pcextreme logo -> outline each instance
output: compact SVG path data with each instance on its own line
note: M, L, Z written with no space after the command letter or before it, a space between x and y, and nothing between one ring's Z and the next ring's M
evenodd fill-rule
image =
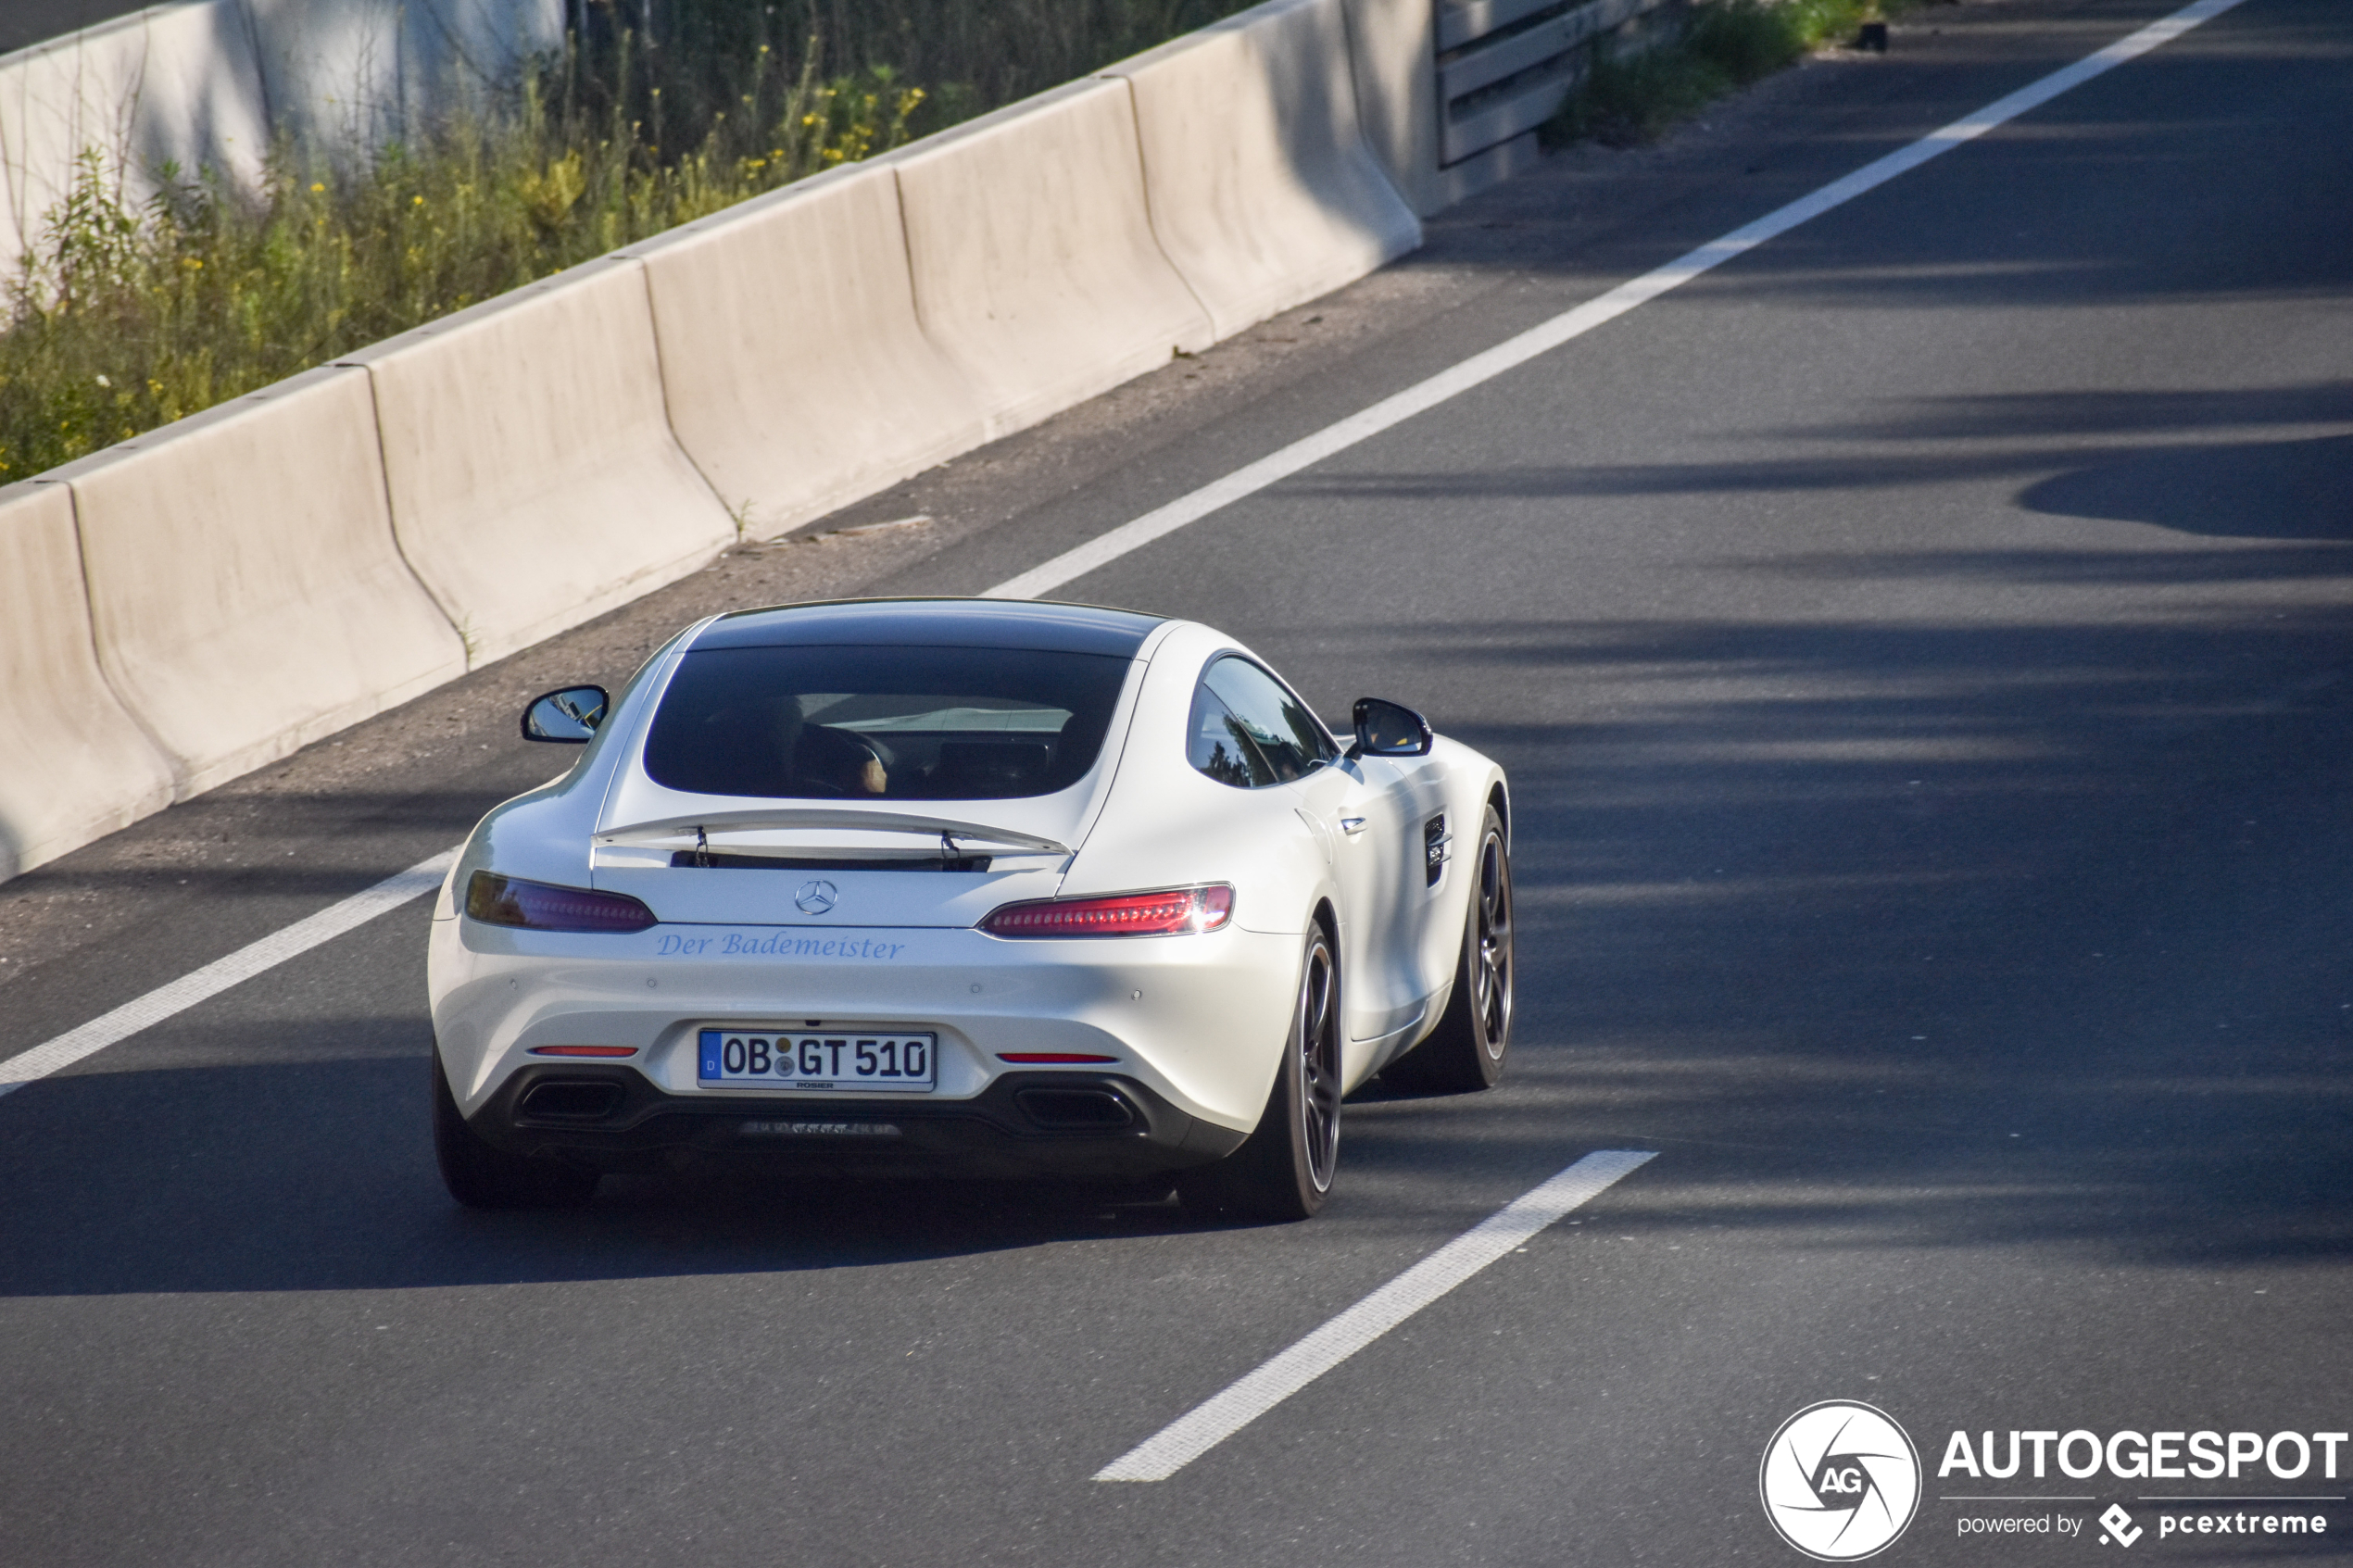
M1916 1449L1901 1426L1875 1406L1832 1399L1806 1407L1785 1421L1768 1444L1759 1471L1760 1496L1768 1520L1787 1543L1810 1559L1849 1562L1872 1556L1898 1539L1913 1518L1920 1498L1921 1464Z

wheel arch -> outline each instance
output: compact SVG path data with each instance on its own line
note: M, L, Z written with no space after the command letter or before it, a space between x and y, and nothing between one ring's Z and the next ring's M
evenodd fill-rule
M1332 892L1318 892L1311 909L1304 928L1314 928L1321 931L1331 952L1334 969L1340 972L1344 982L1339 917Z

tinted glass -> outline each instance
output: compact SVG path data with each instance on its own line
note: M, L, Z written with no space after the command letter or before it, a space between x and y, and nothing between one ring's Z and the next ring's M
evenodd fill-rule
M1291 693L1265 671L1245 659L1229 656L1214 662L1196 694L1189 728L1189 755L1195 768L1219 781L1244 788L1293 780L1337 757L1339 752L1317 721Z
M1117 656L994 648L836 646L697 649L686 656L655 715L645 750L645 770L656 783L682 791L773 798L982 799L1041 796L1069 786L1093 767L1130 660Z
M1276 773L1251 736L1246 727L1204 684L1197 688L1189 721L1188 754L1192 766L1211 778L1243 789L1279 782Z

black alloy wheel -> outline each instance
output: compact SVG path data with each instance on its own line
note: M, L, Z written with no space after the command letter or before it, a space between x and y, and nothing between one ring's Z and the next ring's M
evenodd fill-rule
M1456 974L1447 1007L1428 1037L1382 1071L1382 1080L1391 1087L1408 1092L1453 1093L1489 1089L1502 1078L1508 1050L1514 1007L1515 974L1511 866L1501 818L1491 804L1484 812L1474 863L1477 881L1471 891Z
M1338 1000L1338 975L1331 950L1319 929L1311 939L1306 952L1293 1035L1302 1084L1300 1098L1302 1145L1306 1178L1319 1195L1328 1191L1336 1173L1341 1107L1341 1039Z
M1318 923L1312 925L1303 947L1300 980L1283 1057L1259 1124L1242 1147L1226 1160L1178 1173L1177 1189L1187 1210L1202 1217L1228 1217L1283 1222L1310 1218L1322 1208L1336 1175L1341 1107L1340 976L1328 933Z
M1508 1045L1514 1003L1513 932L1508 852L1491 812L1480 844L1473 938L1476 954L1473 999L1481 1049L1499 1068Z

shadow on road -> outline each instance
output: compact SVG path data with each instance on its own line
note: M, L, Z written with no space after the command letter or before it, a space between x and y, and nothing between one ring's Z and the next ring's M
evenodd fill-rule
M786 1176L611 1177L587 1210L483 1213L459 1209L444 1194L433 1164L421 1055L384 1053L384 1020L361 1018L176 1045L199 1054L245 1053L281 1060L262 1064L85 1073L44 1082L12 1107L11 1136L0 1166L0 1295L359 1289L844 1268L1030 1247L1058 1241L1201 1229L1174 1204L1128 1191L914 1181L859 1183ZM316 1060L321 1038L356 1042L350 1053Z

